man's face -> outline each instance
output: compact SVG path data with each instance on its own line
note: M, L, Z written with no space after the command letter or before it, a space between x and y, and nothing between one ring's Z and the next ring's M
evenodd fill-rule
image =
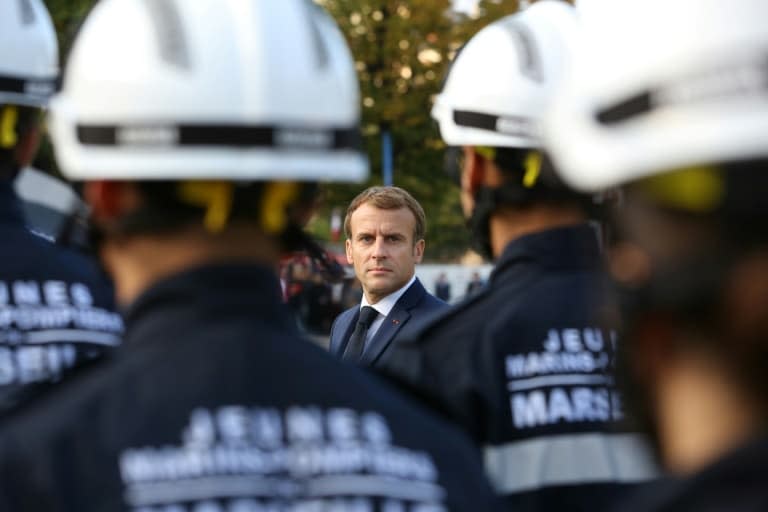
M354 266L356 275L360 281L368 301L373 304L402 287L408 282L415 272L415 264L421 262L425 243L423 239L414 242L413 237L416 219L408 208L392 210L379 209L368 203L364 203L352 213L350 220L351 238L346 241L346 253L348 262Z

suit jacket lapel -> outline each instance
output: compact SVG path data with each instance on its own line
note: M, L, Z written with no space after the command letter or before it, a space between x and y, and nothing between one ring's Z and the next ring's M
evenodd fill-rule
M331 341L331 352L340 358L342 356L346 348L355 325L359 316L359 307L355 307L351 314L339 319L340 324L337 327L334 338Z
M361 364L366 365L372 364L381 354L391 342L399 331L411 316L410 311L421 299L425 291L418 278L400 298L390 312L366 348L361 358Z

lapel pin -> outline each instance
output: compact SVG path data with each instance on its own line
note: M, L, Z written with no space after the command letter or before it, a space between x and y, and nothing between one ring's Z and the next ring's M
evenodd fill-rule
M397 319L393 319L392 322L395 325L397 325L401 322Z

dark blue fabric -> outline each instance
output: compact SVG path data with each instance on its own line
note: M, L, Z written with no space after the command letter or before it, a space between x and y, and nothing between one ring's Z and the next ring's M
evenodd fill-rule
M448 304L428 293L417 278L400 298L364 350L360 364L367 367L376 366L377 362L388 349L392 345L402 338L412 336L422 324L439 312L447 308ZM331 329L330 344L330 352L340 358L342 357L359 315L359 306L355 306L340 314L334 322Z
M373 322L379 314L376 309L370 306L365 306L360 308L355 327L344 351L344 359L353 362L358 362L362 354L364 348L366 335Z
M313 343L298 336L291 311L281 302L279 280L269 268L249 265L211 265L190 270L159 282L140 296L126 314L126 341L116 356L24 412L0 432L0 510L70 511L177 510L207 510L218 504L218 510L300 509L315 500L309 509L358 509L357 501L382 511L391 497L436 493L436 504L449 511L496 511L498 502L483 478L480 463L466 438L413 406L372 376L351 365L343 365ZM405 468L416 481L431 480L432 484L412 486L402 475ZM415 452L417 465L403 464ZM406 510L418 504L405 497Z
M122 322L115 310L112 286L94 262L83 255L55 245L31 233L25 226L21 207L10 180L0 181L0 239L3 249L0 253L0 383L0 414L6 413L43 392L70 373L110 352L119 342L122 332Z
M524 446L556 436L613 433L618 426L611 418L620 414L612 400L612 384L596 386L557 384L560 396L570 397L572 392L605 394L604 420L589 418L550 421L536 410L547 410L552 384L545 384L560 374L575 374L577 370L532 373L518 379L511 376L508 361L529 361L530 354L538 355L546 352L544 345L554 332L600 333L605 344L594 358L607 366L562 378L593 379L612 383L611 367L614 356L610 333L616 315L613 298L603 267L596 234L591 226L580 225L546 230L520 237L508 244L499 259L486 287L473 296L438 315L410 338L404 338L382 358L377 370L465 429L481 449L502 449L507 447ZM509 510L528 512L556 510L591 511L604 509L611 500L629 489L616 480L594 483L547 486L506 494ZM520 393L528 404L545 404L541 409L529 408L530 416L520 418L514 415L515 383L526 386ZM522 465L520 473L544 474L545 469L527 466L527 461L510 461L508 466ZM580 362L593 356L580 352L571 361ZM562 347L555 347L549 360L559 356ZM579 461L566 461L577 466Z
M768 510L768 488L765 483L768 473L768 438L763 434L760 438L753 439L722 457L700 471L687 477L669 478L641 487L637 492L631 493L615 507L614 512L763 512Z
M0 224L8 226L18 227L23 226L24 221L19 200L14 190L12 181L5 179L0 179Z

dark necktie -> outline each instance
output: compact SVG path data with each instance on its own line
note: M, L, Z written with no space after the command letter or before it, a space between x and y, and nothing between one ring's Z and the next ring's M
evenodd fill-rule
M357 323L353 332L350 338L343 356L343 360L353 362L358 362L362 355L365 343L366 335L370 326L379 313L373 308L369 306L364 306L360 311Z

